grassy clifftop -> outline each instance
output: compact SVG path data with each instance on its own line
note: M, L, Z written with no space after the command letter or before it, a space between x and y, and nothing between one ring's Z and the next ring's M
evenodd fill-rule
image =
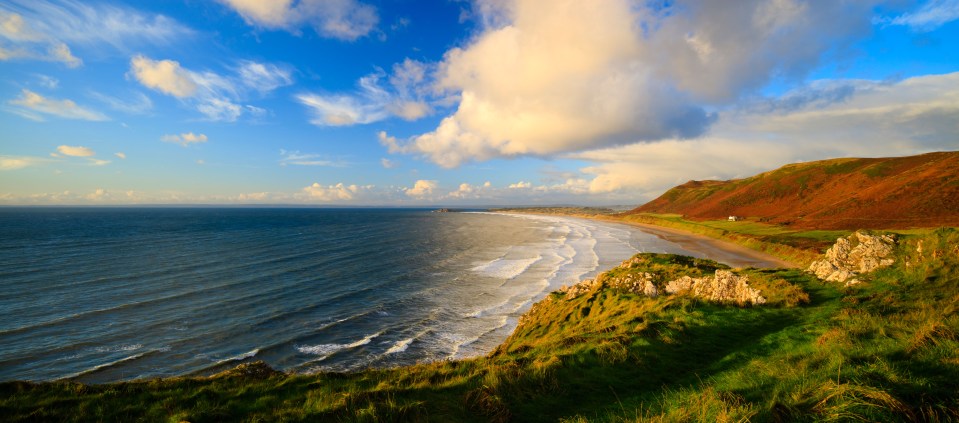
M959 230L941 230L902 238L895 250L895 265L860 277L863 282L849 287L821 281L799 270L733 270L734 274L762 294L766 304L748 306L696 297L690 289L667 294L668 282L684 278L703 280L730 270L718 263L678 256L642 254L582 286L549 296L528 312L512 336L487 357L346 374L289 375L273 371L263 364L250 364L211 378L180 378L88 386L69 382L40 383L8 382L0 384L0 415L11 421L317 421L705 421L850 420L959 420Z

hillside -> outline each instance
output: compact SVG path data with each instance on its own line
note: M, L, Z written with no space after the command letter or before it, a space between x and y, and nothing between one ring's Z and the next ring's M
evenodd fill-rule
M691 181L671 189L658 198L628 213L678 214L692 220L706 220L725 219L729 216L741 216L749 219L797 228L822 229L898 228L959 226L959 152L938 152L914 156L889 158L844 158L786 165L778 169L747 178L728 181Z
M959 230L943 229L899 237L885 253L890 266L856 275L857 283L826 282L798 269L731 269L714 261L662 254L640 254L593 279L552 294L525 313L513 335L486 357L349 373L283 374L257 361L211 377L188 377L93 385L70 382L0 382L0 413L6 421L467 421L488 422L525 421L655 421L957 421L959 413ZM848 253L831 255L842 261L857 255L867 246L858 235L836 245L848 245Z

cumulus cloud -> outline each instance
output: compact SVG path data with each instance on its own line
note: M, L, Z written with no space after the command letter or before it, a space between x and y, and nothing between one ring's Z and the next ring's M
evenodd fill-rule
M590 193L627 193L641 199L649 199L676 185L691 179L728 179L748 176L794 162L836 157L862 157L895 156L956 149L955 141L959 136L959 103L954 102L959 95L959 73L915 77L893 83L873 81L821 81L799 91L816 98L816 87L829 91L845 84L849 92L842 101L829 103L804 102L798 107L749 108L724 112L709 136L693 140L673 139L573 154L569 157L596 162L581 170L590 177L589 188Z
M408 196L416 198L423 198L431 196L438 187L437 181L433 180L417 180L413 187L404 189L404 193Z
M114 153L115 156L121 159L125 160L127 157L125 153L121 152L116 152L118 153Z
M173 20L162 15L150 15L129 8L104 4L93 4L71 0L34 1L29 0L11 0L0 4L0 60L23 59L61 62L70 67L82 66L82 60L74 55L68 44L96 47L108 45L126 52L132 45L153 44L167 45L185 36L190 35L192 31Z
M178 62L170 60L153 60L141 55L137 55L131 59L131 71L136 79L144 86L175 97L190 97L197 91L197 85L190 73L182 68Z
M532 187L532 182L527 182L522 181L515 183L508 186L509 189L527 189Z
M178 134L168 135L161 136L161 141L180 144L181 146L186 147L191 144L204 143L208 141L208 137L204 134L195 134L192 132Z
M469 161L524 155L546 156L661 139L692 138L705 134L716 117L706 110L725 105L765 85L772 78L801 76L817 65L824 52L842 48L870 31L871 2L802 2L793 0L720 2L701 0L662 2L619 0L588 2L569 0L553 1L547 9L535 0L481 0L476 8L487 27L466 46L448 51L439 67L435 88L460 96L455 113L443 119L434 131L387 144L394 153L419 154L447 168Z
M54 116L68 119L72 119L94 121L104 121L110 119L100 112L77 105L74 101L67 99L60 100L48 98L27 89L22 89L19 97L8 102L9 105L14 106L10 111L31 119L39 121L43 120L41 114Z
M930 0L915 11L903 14L891 20L892 25L902 25L907 26L916 31L925 32L931 31L949 22L959 19L959 0Z
M302 26L310 26L321 36L345 40L353 40L366 35L376 27L379 19L375 8L355 0L281 0L273 1L251 0L219 0L224 4L240 14L248 24L266 29L279 29L295 32Z
M199 72L190 70L173 60L155 60L138 54L131 59L130 74L143 86L180 99L192 105L209 120L234 122L245 114L256 118L265 114L266 110L250 105L239 104L250 90L263 94L293 83L290 72L275 65L248 61L241 62L233 75L226 76L210 71Z
M314 117L310 122L319 126L345 126L371 123L395 116L410 121L419 119L431 113L432 109L429 103L430 90L427 81L428 64L407 59L395 65L385 84L380 81L386 77L386 72L380 70L360 78L357 83L357 89L350 93L327 94L303 93L295 96L299 102L310 109Z
M61 154L66 156L79 157L90 157L95 155L95 152L91 149L87 147L81 146L75 146L61 145L57 147L57 152Z
M327 202L337 202L354 200L360 194L372 188L371 186L346 185L342 183L325 186L318 183L314 183L306 187L302 190L307 196L308 200Z

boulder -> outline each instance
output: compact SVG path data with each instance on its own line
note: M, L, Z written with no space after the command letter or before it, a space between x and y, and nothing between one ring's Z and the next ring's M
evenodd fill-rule
M667 283L665 291L670 294L679 294L683 293L710 301L724 303L733 303L741 306L746 305L758 305L763 304L767 301L758 290L748 286L748 276L740 276L728 270L716 270L714 277L693 278L688 276L684 276Z
M897 239L891 234L872 235L859 231L845 238L839 238L835 244L827 250L823 259L813 262L807 270L822 280L847 283L846 286L860 282L854 276L890 266L894 263L893 254Z

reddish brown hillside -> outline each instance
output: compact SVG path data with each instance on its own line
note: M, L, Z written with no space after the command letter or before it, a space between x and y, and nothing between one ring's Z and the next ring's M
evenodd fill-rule
M842 229L959 226L959 152L939 152L907 157L836 159L790 165L748 178L728 181L691 181L670 190L658 198L629 213L680 213L691 219L722 219L735 215L803 228Z

